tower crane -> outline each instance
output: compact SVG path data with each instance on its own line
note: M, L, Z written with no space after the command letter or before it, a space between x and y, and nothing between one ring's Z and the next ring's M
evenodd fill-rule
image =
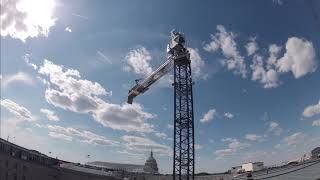
M194 147L194 124L193 101L193 97L192 86L193 84L191 76L191 65L190 54L185 45L185 37L183 33L173 30L171 33L171 38L167 48L167 60L148 77L139 83L138 81L135 86L129 90L127 103L132 104L135 97L147 91L151 85L158 81L163 76L168 73L173 69L174 71L174 81L173 85L174 89L174 137L173 168L173 180L178 179L180 180L185 179L194 179L195 164Z

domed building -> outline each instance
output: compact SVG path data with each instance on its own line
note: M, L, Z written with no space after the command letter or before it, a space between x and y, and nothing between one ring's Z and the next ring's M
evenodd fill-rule
M154 174L158 174L159 172L158 173L158 168L157 163L154 157L153 158L153 153L151 149L150 157L146 160L143 170L145 171L143 172Z

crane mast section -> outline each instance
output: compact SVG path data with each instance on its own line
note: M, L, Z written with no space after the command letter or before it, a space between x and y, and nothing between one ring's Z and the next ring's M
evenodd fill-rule
M174 88L174 117L173 160L173 180L194 180L195 164L195 152L194 129L193 95L192 86L193 85L191 69L191 61L190 54L185 45L185 38L182 32L171 31L171 40L167 47L167 61L163 64L147 78L140 83L138 83L129 91L128 98L128 103L132 104L134 98L140 94L148 90L150 86L158 80L172 69L174 70L174 83L172 84Z

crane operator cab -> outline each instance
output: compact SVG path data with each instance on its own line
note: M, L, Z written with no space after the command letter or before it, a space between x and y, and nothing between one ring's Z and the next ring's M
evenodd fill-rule
M168 58L173 57L174 58L176 62L182 60L188 60L190 59L190 55L187 49L185 46L186 41L183 33L172 30L171 33L171 39L167 47Z

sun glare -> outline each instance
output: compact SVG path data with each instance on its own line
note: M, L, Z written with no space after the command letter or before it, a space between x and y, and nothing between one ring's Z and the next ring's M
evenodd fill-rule
M34 31L39 31L44 34L47 35L50 27L55 24L55 19L52 18L55 6L55 1L53 0L22 0L18 5L18 9L27 14L27 16L25 20L25 24L32 26L28 28L30 28L36 30Z
M1 36L6 36L8 35L14 38L21 39L24 43L27 38L31 37L31 38L39 36L48 36L50 28L55 25L55 21L58 19L54 17L54 12L56 5L55 0L19 0L15 1L5 0L1 1L1 5L5 10L1 12L1 28Z

